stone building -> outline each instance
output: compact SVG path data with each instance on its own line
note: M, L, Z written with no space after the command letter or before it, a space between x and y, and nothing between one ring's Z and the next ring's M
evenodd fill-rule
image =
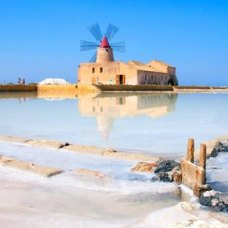
M123 84L130 85L142 85L146 84L165 85L171 84L175 85L177 84L176 75L176 68L169 65L160 61L154 60L146 64L140 63L142 62L132 61L126 63L119 61L114 61L113 52L106 37L104 37L101 43L99 48L97 49L97 53L96 62L92 63L81 63L78 68L78 83L83 84L106 84L119 85Z

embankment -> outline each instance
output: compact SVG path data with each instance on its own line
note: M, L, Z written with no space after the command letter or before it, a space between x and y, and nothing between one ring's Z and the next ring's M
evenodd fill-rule
M158 85L85 85L79 84L57 85L41 85L35 84L27 85L12 84L8 85L0 85L0 92L32 92L37 93L38 97L45 98L74 98L80 95L85 95L93 93L94 94L102 92L141 92L162 93L203 93L224 92L228 92L228 87L222 86L224 87L212 86L180 86Z
M11 84L13 85L9 84L11 85L0 85L0 92L37 92L37 85L35 84L29 85Z
M35 147L39 147L57 149L73 152L84 154L90 154L99 156L107 158L111 158L115 159L131 161L151 161L155 162L161 159L160 157L155 156L148 154L136 153L132 153L125 151L120 151L110 148L104 148L93 146L82 145L76 144L71 144L67 142L62 142L50 140L34 139L30 139L21 137L13 136L1 136L0 134L0 142L21 143L27 145L29 145Z
M222 87L214 86L173 86L173 91L177 93L201 93L206 92L204 93L219 92L228 92L228 87L224 86L225 87L220 86Z
M130 91L134 92L141 91L169 91L169 92L173 91L173 87L168 85L94 85L101 91L112 91L110 92L117 91Z

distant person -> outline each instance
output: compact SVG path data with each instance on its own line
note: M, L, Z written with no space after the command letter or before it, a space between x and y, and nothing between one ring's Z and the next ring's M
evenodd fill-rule
M21 84L21 78L19 76L18 80L18 84Z
M22 82L22 84L25 84L25 79L23 79Z

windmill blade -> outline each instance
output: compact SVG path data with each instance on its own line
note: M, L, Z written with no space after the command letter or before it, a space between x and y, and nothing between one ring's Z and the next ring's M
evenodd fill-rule
M96 62L97 52L95 52L92 57L91 57L89 62Z
M102 34L100 27L98 23L97 23L93 26L95 26L95 29L98 35L99 41L101 41L103 37Z
M116 51L123 52L125 52L125 42L123 41L119 42L110 43L111 48Z
M80 51L85 51L95 49L100 46L99 45L99 44L94 42L83 40L81 40L80 43Z
M102 35L100 27L98 23L94 24L92 24L92 25L88 27L88 29L90 32L94 37L97 41L101 41L102 39Z
M105 35L106 37L109 41L115 36L119 29L119 28L114 25L109 23L107 27Z

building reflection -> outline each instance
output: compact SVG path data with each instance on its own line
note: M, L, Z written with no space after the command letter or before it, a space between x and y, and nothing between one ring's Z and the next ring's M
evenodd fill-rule
M103 138L106 139L108 138L113 128L113 123L116 118L130 117L142 115L147 115L152 118L157 118L166 115L170 112L175 111L175 106L178 94L143 94L125 93L127 94L119 93L102 93L95 96L84 96L78 97L78 107L79 111L82 116L95 116L97 120L98 130Z

